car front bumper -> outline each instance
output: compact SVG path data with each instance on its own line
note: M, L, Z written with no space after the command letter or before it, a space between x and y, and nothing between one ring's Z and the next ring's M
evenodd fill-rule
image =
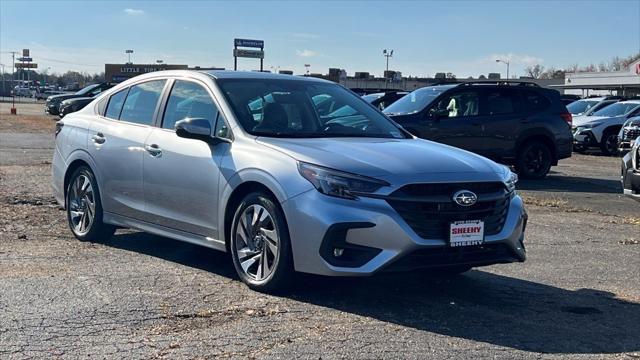
M587 130L582 130L574 132L574 138L573 140L574 148L578 148L583 147L581 148L595 147L599 145L599 144L595 136L591 130L585 129Z
M623 189L624 194L635 200L640 201L640 170L633 169L632 162L632 156L638 156L633 152L629 152L622 158L622 174L621 178Z
M45 105L45 113L47 113L53 115L59 115L59 104L57 103L49 103Z
M282 204L288 223L296 271L333 276L365 276L387 270L407 270L411 268L424 268L460 265L479 266L501 263L525 261L524 232L527 220L527 215L521 198L517 195L510 198L503 226L497 234L485 236L483 245L459 247L450 247L448 239L425 239L419 236L385 199L361 198L357 200L347 200L323 195L314 189L287 200ZM334 248L345 249L341 256L335 257Z

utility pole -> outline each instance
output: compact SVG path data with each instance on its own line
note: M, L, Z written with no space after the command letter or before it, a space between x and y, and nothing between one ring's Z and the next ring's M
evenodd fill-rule
M383 51L383 56L385 56L386 60L386 70L384 75L385 79L385 88L387 88L387 85L389 81L388 75L389 73L389 58L393 56L393 50L387 51L389 50L385 49Z
M12 77L11 88L15 82L15 56L18 52L13 51L11 52L12 56ZM12 103L11 114L17 115L17 111L15 107L15 91L12 91Z

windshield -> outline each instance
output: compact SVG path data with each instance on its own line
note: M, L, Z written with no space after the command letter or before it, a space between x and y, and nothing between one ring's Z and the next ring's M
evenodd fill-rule
M272 79L219 79L218 84L244 130L255 136L309 138L322 137L365 137L388 138L407 138L398 126L377 111L357 96L336 84L307 81Z
M571 114L576 115L582 114L596 105L599 101L595 100L578 100L580 101L575 101L568 105L567 104L567 109Z
M615 103L593 113L593 116L603 116L610 117L624 115L628 113L640 105L639 103Z
M403 114L410 114L418 112L422 110L446 89L444 89L433 87L426 87L414 91L385 108L383 112L388 115Z
M77 92L76 91L76 95L82 95L89 94L91 91L99 86L99 84L94 84L87 86Z
M375 94L370 94L362 96L363 99L368 102L371 103L376 100L380 98L385 95L382 93L373 93Z

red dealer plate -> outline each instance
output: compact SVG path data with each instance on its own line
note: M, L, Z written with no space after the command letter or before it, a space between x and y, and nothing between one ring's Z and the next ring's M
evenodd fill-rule
M484 242L484 222L480 220L467 220L465 221L460 221L452 222L450 226L450 246L452 247L480 245Z

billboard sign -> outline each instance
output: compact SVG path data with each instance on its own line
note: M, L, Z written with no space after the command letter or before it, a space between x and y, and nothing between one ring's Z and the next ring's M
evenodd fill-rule
M28 49L23 49L22 52L22 56L25 57L29 57L30 55L30 50Z
M242 39L238 38L234 39L234 45L237 47L245 47L260 48L264 48L264 41L262 40Z
M27 62L29 63L15 63L15 68L20 69L34 69L38 67L37 64L38 63Z
M264 51L262 50L254 50L238 49L234 49L233 54L236 57L250 58L254 58L263 59L264 57Z

